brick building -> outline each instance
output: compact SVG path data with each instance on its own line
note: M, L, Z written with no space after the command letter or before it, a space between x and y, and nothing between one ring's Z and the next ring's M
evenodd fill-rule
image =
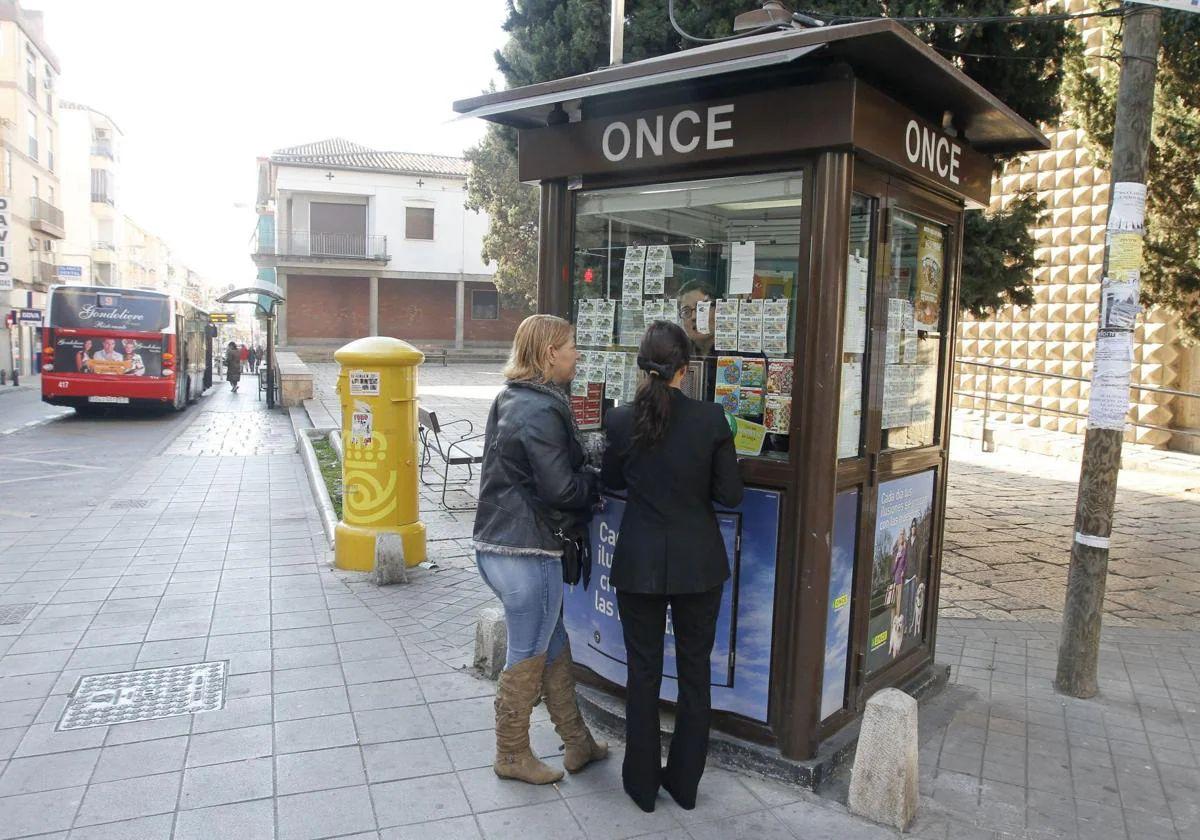
M279 320L279 343L304 351L327 350L364 335L390 335L416 344L461 347L507 345L525 312L505 307L492 282L494 267L481 260L481 241L487 229L487 216L464 208L468 163L461 158L375 150L339 138L283 149L259 161L259 222L253 256L263 279L276 281L286 299Z

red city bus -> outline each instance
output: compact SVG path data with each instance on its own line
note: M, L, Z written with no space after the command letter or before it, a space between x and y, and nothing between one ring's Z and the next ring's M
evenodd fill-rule
M108 404L168 405L179 411L203 394L212 381L212 355L209 314L186 301L169 294L148 290L61 284L50 288L48 325L43 329L42 400L51 404L73 406L78 412Z

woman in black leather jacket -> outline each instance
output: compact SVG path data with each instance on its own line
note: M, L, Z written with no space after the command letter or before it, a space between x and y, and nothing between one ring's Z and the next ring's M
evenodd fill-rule
M495 399L488 418L478 506L473 536L479 574L502 602L506 616L508 644L506 667L499 678L495 703L497 748L494 768L497 776L541 784L559 781L563 773L539 761L530 751L528 730L532 707L540 693L565 748L564 767L572 773L607 754L607 744L595 742L577 707L569 646L562 622L562 542L555 531L587 520L598 497L598 476L588 468L565 388L573 380L578 357L570 323L550 315L533 315L519 325L505 372L507 386Z

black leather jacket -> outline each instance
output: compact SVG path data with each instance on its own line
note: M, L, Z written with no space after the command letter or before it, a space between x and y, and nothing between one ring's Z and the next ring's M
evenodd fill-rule
M574 435L568 402L522 382L510 382L494 401L487 423L478 504L473 535L478 546L513 553L562 551L562 543L553 530L589 521L591 507L598 498L598 476L586 467L586 455Z

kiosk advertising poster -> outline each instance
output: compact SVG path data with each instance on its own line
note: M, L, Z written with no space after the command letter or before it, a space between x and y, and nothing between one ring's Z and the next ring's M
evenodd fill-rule
M55 339L54 371L61 373L84 373L159 377L162 373L162 347L161 340L104 337L69 336L58 334Z
M919 223L917 230L917 248L916 285L914 301L915 313L914 317L916 329L935 332L939 330L941 301L944 275L944 250L943 231L939 225L924 223Z
M853 587L859 496L858 489L853 489L838 494L835 501L833 538L828 597L824 676L822 681L821 716L822 721L844 707L847 672L849 659L850 605Z
M920 642L927 586L926 582L931 540L933 497L935 470L931 470L881 483L879 489L872 569L866 667L868 672L879 671Z
M742 505L735 510L718 509L718 518L730 560L731 578L725 583L711 662L712 708L762 722L767 721L780 499L780 493L748 488ZM615 590L609 579L625 504L619 497L604 495L604 509L594 516L590 528L594 564L589 588L566 585L564 595L564 625L571 639L574 660L620 686L626 683L626 658ZM671 615L668 610L661 698L676 701L677 687Z

